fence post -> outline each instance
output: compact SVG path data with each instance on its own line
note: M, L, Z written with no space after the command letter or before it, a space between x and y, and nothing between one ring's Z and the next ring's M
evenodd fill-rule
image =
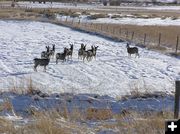
M179 34L177 37L176 49L175 51L176 55L177 53L179 42Z
M126 39L128 39L128 29L126 32Z
M134 31L132 32L131 41L133 41L134 35Z
M146 32L144 35L144 45L145 47L146 39Z
M161 42L161 33L159 33L159 37L158 46L160 46Z
M113 36L115 33L115 28L113 26Z
M74 19L74 18L72 18L72 25L73 27Z
M66 23L67 21L68 15L66 18Z
M175 98L174 111L174 118L177 119L179 115L179 108L180 94L180 81L176 81L175 85L176 84L175 94Z
M119 31L120 37L121 35L121 29L120 27Z

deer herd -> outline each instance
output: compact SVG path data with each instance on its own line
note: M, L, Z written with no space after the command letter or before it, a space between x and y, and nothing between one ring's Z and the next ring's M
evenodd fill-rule
M51 58L54 58L55 52L55 46L53 43L52 48L52 49L48 46L46 46L46 51L42 51L41 54L41 58L35 58L34 61L34 71L37 71L37 67L39 66L43 66L44 67L44 71L46 71L46 67L49 63ZM79 59L83 60L84 63L85 59L89 62L90 60L91 62L93 58L96 59L96 55L98 47L99 46L91 46L91 49L87 50L86 49L86 44L85 46L82 42L80 49L78 51L78 59ZM70 48L65 47L62 53L56 53L56 57L55 55L56 60L56 64L58 64L58 61L61 60L63 62L70 59L70 57L72 61L73 49L74 44L70 44ZM127 47L126 45L128 55L131 56L131 54L135 54L135 57L139 57L138 48L136 47L131 47L130 48L129 43L127 43Z

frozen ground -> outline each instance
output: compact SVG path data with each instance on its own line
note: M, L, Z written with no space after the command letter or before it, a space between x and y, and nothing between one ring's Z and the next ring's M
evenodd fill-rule
M25 125L32 124L36 121L36 118L32 118L34 112L48 111L55 110L63 112L64 108L67 108L67 112L70 116L70 121L75 122L71 120L74 111L78 111L84 119L79 118L79 120L77 115L76 123L79 125L86 125L92 129L96 129L99 125L99 127L105 124L109 125L118 123L120 119L110 116L105 120L100 120L96 119L86 119L88 110L94 108L100 110L111 110L113 115L117 114L128 113L132 111L134 113L138 112L139 113L149 113L154 112L161 113L162 111L167 112L172 112L174 104L174 97L166 94L160 93L156 93L147 96L135 98L131 96L124 99L118 100L107 95L102 96L95 94L78 94L76 95L64 93L66 94L45 94L39 91L35 91L30 94L18 94L10 92L5 92L0 94L0 106L2 107L0 113L0 118L5 120L12 121L16 127L20 127ZM120 133L118 129L110 129L102 127L97 131L102 134L113 134ZM140 119L138 117L134 117L130 114L128 117L124 117L121 121L129 122ZM6 106L7 100L12 103L13 109L7 109ZM59 119L63 121L62 124L66 124L64 118ZM57 118L59 120L58 115Z
M126 18L120 18L116 19L106 18L101 18L93 21L93 22L98 23L107 23L122 24L138 25L144 26L145 25L150 25L165 26L179 26L180 24L180 19L173 20L170 18L163 19L159 18L151 18L147 19L139 18L132 18L128 17Z
M0 24L0 84L1 90L7 90L15 86L20 87L26 87L30 76L35 86L36 87L46 92L56 92L61 93L65 92L76 93L91 93L116 97L127 94L134 90L151 92L158 91L167 92L169 93L174 90L174 82L176 79L180 79L180 60L176 58L168 56L155 52L139 48L140 58L128 57L126 50L126 43L122 42L116 42L94 35L73 30L69 28L59 26L47 23L22 21L2 21L1 19ZM33 67L33 59L36 57L40 57L40 53L45 50L46 45L56 44L56 52L62 52L64 47L69 47L69 43L74 43L74 50L73 59L64 63L55 64L55 59L51 60L46 72L43 72L43 68L38 68L38 72L34 72ZM99 47L97 54L97 59L90 62L83 63L82 61L77 59L77 53L81 43L87 44L88 49L92 45L98 45Z
M36 2L37 3L22 2L18 2L19 5L24 7L41 8L68 8L81 9L85 9L89 10L91 9L102 10L106 9L104 10L120 10L126 8L124 9L137 10L165 10L180 11L180 6L154 6L146 7L138 6L140 7L134 6L136 7L126 5L125 7L123 6L104 6L101 4L96 4L98 3L92 4L86 4L76 3L78 4L72 3L61 3L53 2L52 4L49 2L48 2L45 4L40 4Z
M152 5L148 7L144 6L131 6L127 5L119 6L104 6L100 3L86 4L76 3L62 3L54 2L51 4L50 2L46 2L46 4L41 4L37 2L36 3L24 2L18 2L18 4L20 7L35 8L66 8L77 9L81 9L92 10L90 9L97 10L116 11L124 9L131 10L147 10L168 11L180 11L180 6L154 6ZM10 4L8 2L4 3L6 2L2 3L4 4L0 3L0 6L10 6Z
M169 17L170 18L161 19L163 18L135 18L135 16L124 17L116 18L111 18L112 14L109 14L109 17L105 18L91 19L89 19L89 16L82 15L79 17L73 18L69 16L65 16L57 15L57 19L62 20L64 20L65 22L66 18L70 21L79 22L80 19L81 22L88 23L106 23L111 24L109 23L116 24L124 24L135 25L139 25L143 26L147 25L152 26L150 25L165 26L179 26L180 24L180 19L173 20L173 19ZM116 14L119 15L121 14Z
M35 91L31 94L26 94L22 95L14 93L8 92L1 93L0 98L0 105L3 106L3 102L4 103L8 100L12 103L14 111L8 110L4 109L0 111L0 116L9 115L13 116L17 114L18 115L22 117L27 117L32 114L31 113L30 111L34 109L35 110L39 111L57 109L63 109L65 106L70 113L77 109L81 112L85 112L88 108L105 109L109 109L111 110L113 114L118 114L122 112L124 110L129 110L141 112L146 111L157 111L155 112L164 111L173 111L173 109L174 97L166 94L160 93L150 94L152 95L136 98L130 97L126 97L126 99L116 100L116 99L109 96L108 95L102 96L95 94L79 94L75 95L71 94L64 93L66 94L48 94L50 95L37 91Z

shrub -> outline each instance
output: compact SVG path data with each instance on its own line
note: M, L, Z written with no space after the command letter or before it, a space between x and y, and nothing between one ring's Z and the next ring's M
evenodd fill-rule
M44 12L44 16L50 19L55 19L56 17L56 15L52 12L49 10L45 11Z

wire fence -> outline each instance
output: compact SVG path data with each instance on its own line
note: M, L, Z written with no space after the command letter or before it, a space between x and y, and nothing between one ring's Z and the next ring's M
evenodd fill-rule
M171 26L167 29L163 26L157 26L152 29L153 26L145 27L141 26L125 25L121 24L105 23L107 22L100 23L96 23L92 21L80 19L81 18L74 18L67 16L62 16L57 19L53 20L47 20L50 22L67 26L73 28L98 34L101 35L112 38L117 40L126 41L133 43L138 46L145 47L162 50L177 54L180 52L179 37L180 33L177 27L173 27ZM0 3L0 8L11 9L22 9L26 10L27 9L31 9L32 7L25 6L21 6L11 7L8 3L7 5L1 4Z
M148 30L144 29L143 31L141 30L133 29L132 26L127 26L115 24L101 23L96 23L89 21L82 21L84 20L74 18L74 19L67 16L66 18L63 16L53 21L53 22L57 24L61 24L72 28L79 29L85 31L91 32L108 37L113 38L117 40L127 41L135 44L142 47L155 48L161 50L166 50L169 52L175 53L176 54L180 52L179 41L179 33L172 33L167 30L167 32L164 32L162 27L154 31L151 30L150 33ZM173 29L172 32L174 32Z

